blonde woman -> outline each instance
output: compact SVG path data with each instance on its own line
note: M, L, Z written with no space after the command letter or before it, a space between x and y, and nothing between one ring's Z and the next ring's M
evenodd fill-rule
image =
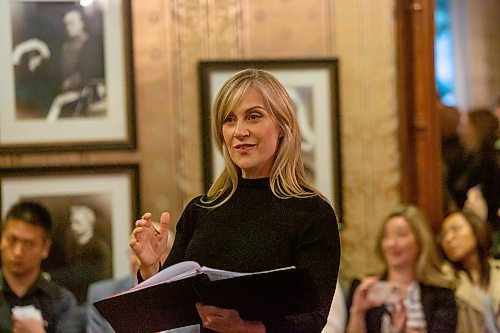
M262 70L248 69L237 73L225 82L214 101L211 117L212 123L212 135L225 163L224 169L206 195L195 198L186 207L177 225L176 237L170 255L161 267L167 267L184 260L193 260L210 267L233 271L248 272L268 270L292 265L305 268L310 272L317 286L321 299L320 306L307 313L281 318L268 318L263 321L249 321L233 309L224 309L205 304L198 304L197 308L202 324L201 331L232 332L290 332L319 333L325 325L334 293L338 272L340 252L339 235L334 210L324 197L306 180L300 150L300 137L295 112L290 98L283 86L272 74ZM169 214L165 213L160 217L161 226L159 234L151 225L151 214L147 213L137 222L131 246L141 260L140 277L146 279L159 271L159 255L166 242Z
M426 220L423 214L415 205L402 205L394 211L385 219L377 239L377 253L385 263L385 272L378 276L371 276L354 283L351 292L350 316L348 321L347 332L352 333L375 332L389 333L432 332L455 332L457 321L457 313L453 290L446 288L449 284L440 268L442 264Z

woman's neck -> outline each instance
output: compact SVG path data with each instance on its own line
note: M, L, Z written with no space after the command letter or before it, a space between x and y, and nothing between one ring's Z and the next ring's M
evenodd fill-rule
M410 268L389 268L388 273L388 280L391 281L396 282L400 284L406 288L407 287L415 280L415 273L414 269Z
M480 263L479 256L476 251L469 253L469 255L465 256L463 261L463 265L465 269L469 275L474 285L479 286L481 285L481 267Z

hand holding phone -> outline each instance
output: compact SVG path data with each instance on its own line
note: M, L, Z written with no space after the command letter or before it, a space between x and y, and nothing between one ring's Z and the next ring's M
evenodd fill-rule
M28 305L26 306L14 306L11 311L12 311L13 316L20 319L37 319L41 321L43 321L42 315L40 310L36 308L32 305Z

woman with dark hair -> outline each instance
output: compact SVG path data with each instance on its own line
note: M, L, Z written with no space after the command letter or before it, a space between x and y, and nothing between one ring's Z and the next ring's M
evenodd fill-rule
M446 257L451 263L455 269L454 276L457 288L455 292L459 315L457 332L483 332L496 333L500 331L500 262L491 259L490 254L492 243L491 233L487 222L468 209L450 214L444 219L440 235L439 242Z
M484 107L465 113L462 117L459 131L461 139L466 151L466 156L465 167L460 176L456 178L451 187L452 196L458 208L463 209L467 198L467 192L472 188L478 188L481 192L486 202L488 210L487 214L489 223L494 231L500 232L500 223L498 213L500 206L500 169L498 151L495 150L494 145L498 137L499 121L492 111Z

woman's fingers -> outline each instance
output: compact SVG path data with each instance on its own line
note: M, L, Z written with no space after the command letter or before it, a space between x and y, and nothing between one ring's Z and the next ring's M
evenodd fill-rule
M214 306L204 305L201 303L197 303L196 307L202 321L204 327L214 330L219 331L226 330L229 332L234 331L238 331L238 327L241 326L241 319L237 311L233 310L219 308Z
M152 214L148 212L141 217L141 219L136 220L135 225L136 226L147 226L151 224L152 222Z
M403 330L406 324L406 316L407 316L405 307L403 301L400 302L395 304L394 305L391 312L392 324L395 329L395 331L399 332Z
M153 228L151 221L151 213L147 212L142 217L142 218L135 221L135 227L132 231L132 237L130 241L129 240L129 245L136 253L141 250L141 245L142 247L141 241L147 241L147 232L151 226Z
M360 285L358 286L357 290L359 290L359 294L362 295L363 298L365 298L368 291L375 283L379 281L379 278L374 276L370 276L372 277L367 277L361 281Z
M375 283L379 281L379 278L375 276L369 276L362 280L362 284L361 282L360 287L362 286L368 288L372 286Z
M164 212L161 214L160 221L160 231L159 229L160 234L168 234L169 225L170 221L170 215L168 212Z

